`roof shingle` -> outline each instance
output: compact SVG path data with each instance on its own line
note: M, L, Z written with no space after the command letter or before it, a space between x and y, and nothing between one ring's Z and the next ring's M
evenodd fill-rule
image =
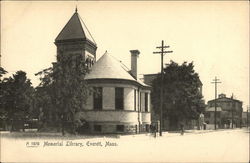
M93 66L91 69L90 73L86 75L85 79L122 79L136 81L127 71L123 69L120 63L107 53L105 53Z
M87 39L95 44L96 44L94 40L88 30L84 23L81 19L78 13L76 11L73 15L56 38L55 41L69 40L76 39Z
M113 79L128 80L136 82L141 85L145 87L150 87L141 81L139 79L137 80L130 75L128 71L123 68L124 66L118 61L113 57L107 53L105 53L93 66L90 71L90 73L85 76L86 81L87 80L92 79Z

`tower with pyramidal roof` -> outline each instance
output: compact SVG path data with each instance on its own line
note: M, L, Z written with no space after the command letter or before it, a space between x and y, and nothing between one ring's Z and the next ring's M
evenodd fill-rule
M55 43L57 47L57 58L60 62L60 55L67 55L82 54L86 64L90 67L90 71L85 75L85 79L90 87L95 91L91 92L86 99L86 103L81 110L74 115L76 120L82 121L82 126L79 127L79 133L134 133L149 132L151 123L150 96L151 91L149 86L140 81L138 77L137 66L137 59L140 53L139 50L131 50L131 70L130 70L114 57L107 52L96 61L96 51L97 47L95 42L86 26L80 17L76 9L76 11L56 38Z
M79 53L84 56L83 57L85 61L88 65L92 66L96 60L96 54L97 46L90 32L78 13L76 8L75 12L67 23L58 35L55 40L55 44L57 47L57 56L64 55L70 55Z

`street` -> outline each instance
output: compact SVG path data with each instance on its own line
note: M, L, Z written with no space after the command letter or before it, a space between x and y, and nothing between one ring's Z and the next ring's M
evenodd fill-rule
M104 137L100 138L84 138L55 139L49 138L17 139L2 137L1 140L1 162L46 162L50 161L57 162L119 162L249 162L249 131L246 129L234 129L232 130L211 131L206 133L195 133L197 132L186 133L182 136L178 133L167 133L160 137L155 138L152 136L138 135L134 136L130 135L122 136L119 138Z

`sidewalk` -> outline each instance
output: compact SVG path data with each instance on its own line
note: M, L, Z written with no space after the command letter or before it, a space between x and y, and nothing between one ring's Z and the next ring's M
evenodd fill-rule
M146 133L122 135L114 134L93 135L75 135L67 134L64 136L59 132L51 133L53 132L14 132L4 131L0 131L0 137L13 138L23 138L28 139L33 138L38 139L42 138L57 139L79 139L106 138L133 138L140 138L146 137L151 138L149 137L154 137L154 133ZM162 137L166 137L183 136L196 134L200 134L212 132L231 131L236 130L241 128L235 128L233 129L227 129L207 130L185 130L184 135L181 135L179 131L162 132ZM159 132L157 132L156 137L159 138Z
M200 134L213 132L230 131L236 130L241 128L235 128L233 129L225 129L209 130L185 130L184 135L181 135L180 131L173 131L167 132L169 131L162 132L162 137L168 137L183 136L196 134ZM143 134L127 135L120 135L117 137L121 138L125 138L132 137L136 138L143 137L154 137L154 133L141 133ZM159 135L159 131L158 133L157 131L156 138L157 138L161 137Z
M183 136L187 135L198 134L206 133L215 132L230 131L232 131L244 129L245 128L235 128L231 129L225 129L209 130L185 130L184 134ZM163 134L161 135L166 136L181 136L180 132L176 131L178 132L163 132ZM159 137L159 134L158 135Z

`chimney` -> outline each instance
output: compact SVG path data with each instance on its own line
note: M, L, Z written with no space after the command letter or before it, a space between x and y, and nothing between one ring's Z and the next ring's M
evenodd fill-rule
M132 76L136 78L136 80L138 76L137 71L137 58L139 57L140 51L138 50L130 50L131 56L131 72Z
M220 95L219 93L219 98L226 98L226 94L221 93Z

